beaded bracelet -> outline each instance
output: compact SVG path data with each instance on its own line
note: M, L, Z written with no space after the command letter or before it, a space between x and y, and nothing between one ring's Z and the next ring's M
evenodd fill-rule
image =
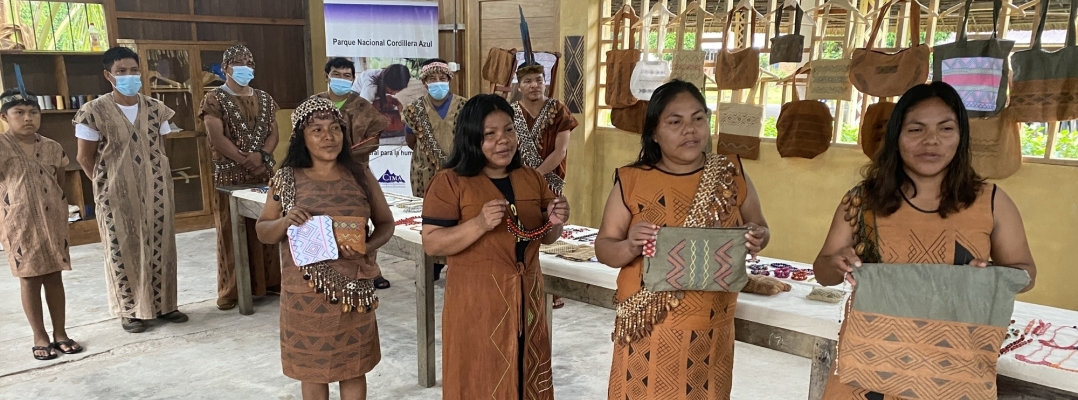
M1002 355L1013 351L1032 342L1034 340L1031 338L1027 339L1024 333L1015 341L1005 346L1001 349L999 354Z
M417 223L417 219L421 221L421 217L419 216L411 216L413 217L409 217L399 220L395 221L395 225L399 226L400 225L413 225Z
M790 279L797 281L804 281L808 279L808 273L804 270L798 269L800 270L793 271L791 275Z

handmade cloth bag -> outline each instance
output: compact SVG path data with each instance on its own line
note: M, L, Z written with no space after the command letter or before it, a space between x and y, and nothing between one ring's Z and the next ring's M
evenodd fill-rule
M995 116L1000 113L1006 105L1009 73L1007 59L1014 45L1014 41L998 39L995 30L989 39L981 40L968 40L966 27L973 0L965 0L965 12L957 32L956 42L936 46L933 50L933 80L946 82L954 87L961 96L970 118ZM994 0L993 15L993 27L998 26L999 13L1002 6L1002 0Z
M822 102L815 100L800 100L797 90L793 88L793 101L782 105L778 119L776 123L777 133L776 146L781 157L788 157L813 158L829 149L833 133L834 119L828 106ZM795 76L804 70L800 70Z
M701 13L696 13L696 36L695 44L693 49L683 49L684 37L688 15L682 15L679 24L677 38L678 47L674 52L671 61L671 71L669 80L682 80L693 84L703 92L706 78L703 68L705 60L705 53L701 48L703 35L704 17Z
M852 272L857 284L847 304L847 312L839 336L837 366L838 378L843 384L891 396L913 399L996 399L996 362L1010 322L1017 293L1031 281L1026 271L1007 267L992 266L983 268L961 265L908 264L904 265L866 263Z
M780 30L783 12L780 10L776 12L775 31L775 37L771 39L770 63L791 62L799 63L802 61L804 52L804 36L800 34L804 11L797 4L794 11L794 17L792 22L793 28L793 33L786 35L780 35Z
M369 220L365 217L351 217L339 216L332 218L333 236L338 246L350 246L352 250L362 254L366 254L367 224Z
M973 156L972 161L973 168L981 177L991 179L1001 179L1011 176L1021 167L1023 158L1021 144L1021 124L1016 121L1011 110L1007 108L998 116L987 118L970 118L970 149Z
M878 97L889 97L900 96L914 86L924 83L928 80L930 47L922 43L917 43L920 39L920 8L915 6L910 7L909 17L913 46L895 53L885 53L873 49L877 37L891 6L908 0L891 0L883 5L873 27L872 33L865 48L858 48L853 51L849 69L849 77L854 86L863 93Z
M760 52L754 45L754 32L757 18L755 10L748 10L750 22L746 29L749 40L748 47L736 50L728 50L727 46L731 35L731 25L736 15L737 9L729 11L724 29L722 46L716 57L714 72L714 78L719 90L738 90L756 87L760 72L759 62ZM696 40L698 47L700 41Z
M628 38L620 37L624 32L625 22L631 26L639 19L631 8L627 8L615 15L613 27L614 31L614 40L613 49L606 52L606 85L605 96L606 104L613 108L620 108L632 106L638 101L633 95L630 85L630 80L641 54L641 50L632 47L636 41L638 34L637 28L633 27L629 29Z
M634 68L630 79L630 88L633 96L641 101L648 101L655 90L669 79L671 72L670 63L663 59L665 40L658 40L654 61L651 57L649 40L641 40L641 59ZM668 23L668 16L660 13L659 17L657 37L666 38L666 27ZM645 23L650 23L651 17L645 16Z
M301 226L289 226L287 230L288 241L295 265L302 266L313 264L321 261L336 260L339 256L338 248L333 232L333 220L328 216L314 216Z
M618 109L612 109L610 115L612 125L616 128L625 131L638 134L642 134L649 101L639 101L632 106Z
M1034 36L1033 46L1027 50L1016 52L1011 56L1013 75L1011 86L1010 105L1016 119L1020 122L1043 122L1078 120L1078 47L1076 43L1075 22L1078 12L1078 1L1071 1L1065 47L1053 52L1043 51L1041 42L1049 4L1049 0L1040 0L1040 22Z
M850 101L853 97L853 88L849 78L850 59L845 50L851 47L847 40L843 45L843 53L840 59L820 59L812 60L806 65L811 68L805 94L807 100L835 100ZM820 26L828 26L828 14L824 15L816 24ZM831 8L825 5L825 11Z
M747 103L733 103L721 102L718 106L718 127L719 137L716 152L721 154L736 155L746 159L755 160L759 158L763 117L765 110L761 105L755 104L758 86L754 86L748 95L749 99Z
M863 116L859 132L859 140L864 154L873 160L875 155L881 146L886 135L888 123L896 104L891 102L881 101L877 103L869 105Z
M516 49L507 50L495 47L489 50L487 58L481 70L481 74L483 79L497 85L505 85L511 80L516 68Z

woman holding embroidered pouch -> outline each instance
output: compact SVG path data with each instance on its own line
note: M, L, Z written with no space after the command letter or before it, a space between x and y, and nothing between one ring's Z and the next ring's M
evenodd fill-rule
M293 132L284 164L271 181L266 204L256 226L259 239L264 243L278 243L285 240L291 226L302 226L318 214L345 221L349 217L369 218L375 229L367 235L365 249L361 250L349 245L339 246L337 259L296 266L290 245L282 250L281 343L282 364L285 375L301 381L304 399L327 399L329 394L328 383L339 382L342 399L366 399L366 375L381 359L375 310L377 306L372 279L380 275L377 265L368 256L391 239L394 230L392 214L381 190L370 171L353 162L349 151L344 148L344 120L334 104L326 98L313 97L304 101L292 114Z
M816 277L822 285L836 285L847 281L856 286L839 337L838 373L830 375L825 390L825 399L995 398L995 363L1017 291L1029 291L1035 283L1036 270L1018 208L1003 190L979 177L971 165L970 130L965 108L959 94L945 82L917 85L902 95L888 123L887 132L876 158L864 169L864 180L846 194L835 214L825 243L813 265ZM904 365L903 352L913 348L940 364L924 370L918 365ZM858 352L859 346L876 344L886 347L895 360L874 359L876 352ZM984 314L980 321L971 314ZM965 376L973 368L977 374Z

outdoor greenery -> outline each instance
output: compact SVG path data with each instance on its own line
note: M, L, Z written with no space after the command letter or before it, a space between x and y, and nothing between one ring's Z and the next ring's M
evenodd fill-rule
M1044 157L1046 150L1048 137L1046 133L1046 124L1023 124L1021 131L1022 154L1026 156ZM1053 144L1053 158L1078 159L1078 129L1060 129Z
M12 10L12 16L17 14L18 24L31 30L33 38L20 38L21 43L29 50L58 51L104 51L108 44L103 7L101 4L72 3L57 1L4 0L4 10Z

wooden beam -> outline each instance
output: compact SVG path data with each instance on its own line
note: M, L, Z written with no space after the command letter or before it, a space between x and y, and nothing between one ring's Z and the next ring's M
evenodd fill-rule
M115 0L104 0L103 6L104 16L106 20L106 31L108 42L108 48L116 47L119 36L117 13L116 4Z
M150 20L165 21L188 22L210 23L233 24L266 25L303 26L307 24L305 19L269 18L241 17L233 17L209 15L176 14L162 13L133 12L119 11L115 13L117 19Z

